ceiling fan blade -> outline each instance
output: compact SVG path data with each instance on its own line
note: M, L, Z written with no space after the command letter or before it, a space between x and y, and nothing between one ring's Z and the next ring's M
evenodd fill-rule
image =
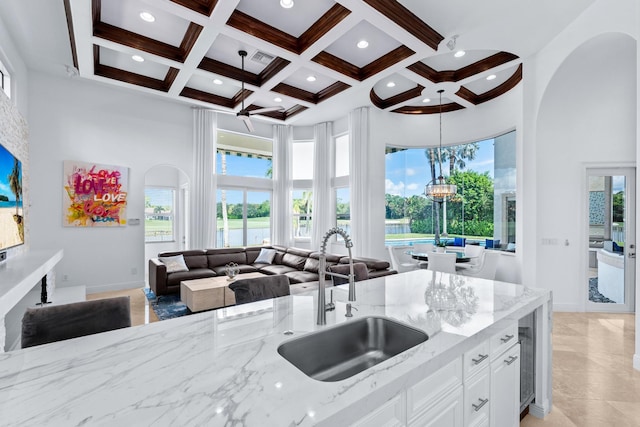
M269 107L261 108L249 111L249 114L252 115L256 114L260 114L273 111L283 111L285 107L281 106L276 106L272 107Z
M247 128L248 131L252 133L254 132L254 128L248 115L247 116L241 115L237 117L240 118L244 123Z

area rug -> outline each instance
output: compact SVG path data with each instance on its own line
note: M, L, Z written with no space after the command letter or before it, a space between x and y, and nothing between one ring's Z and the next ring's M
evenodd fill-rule
M148 301L149 301L152 308L159 320L164 320L184 316L192 313L191 312L186 305L180 299L180 295L178 294L162 295L158 297L155 294L150 288L144 288L143 290Z
M598 290L598 278L594 277L589 279L589 300L593 302L604 303L614 303L616 302L608 298L601 294Z

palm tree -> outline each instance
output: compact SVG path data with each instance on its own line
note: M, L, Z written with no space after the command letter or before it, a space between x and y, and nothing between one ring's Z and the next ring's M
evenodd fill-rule
M425 149L425 154L429 160L429 163L431 175L431 182L435 182L436 178L436 162L440 161L441 152L438 152L438 149L434 147ZM435 217L434 226L435 229L434 240L436 244L440 244L440 207L441 203L432 200L432 206L435 213Z
M442 150L446 152L446 155L443 157L449 157L449 175L451 176L457 167L459 169L463 169L467 166L465 160L474 160L476 156L476 153L479 149L479 145L476 141L476 143L472 143L455 146Z
M14 157L14 166L12 171L8 178L9 183L11 191L14 193L16 201L16 217L20 216L19 215L19 203L21 199L22 191L22 185L20 173L20 167L18 159Z

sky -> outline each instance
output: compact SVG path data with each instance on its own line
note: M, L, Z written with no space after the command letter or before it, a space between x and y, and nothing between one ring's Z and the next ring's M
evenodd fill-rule
M425 148L415 148L386 155L386 177L385 181L386 193L406 197L414 195L423 194L425 186L431 179L428 159L425 154ZM467 160L465 170L471 170L481 173L488 172L493 179L494 165L494 143L493 139L478 142L480 148L476 153L476 158L471 161ZM449 160L443 158L443 174L447 177L449 169ZM440 167L436 166L437 175Z

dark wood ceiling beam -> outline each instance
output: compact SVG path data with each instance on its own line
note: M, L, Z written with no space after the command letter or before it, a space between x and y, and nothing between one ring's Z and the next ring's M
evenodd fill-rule
M263 69L258 76L258 80L259 84L258 86L262 86L262 85L273 77L283 69L290 64L290 61L284 59L277 56L268 66Z
M434 83L451 82L456 82L483 72L504 64L513 60L518 59L518 56L507 52L499 52L495 54L469 65L458 70L453 70L437 71L420 61L408 66L407 69L429 80Z
M413 88L401 93L385 99L380 98L376 93L373 87L370 92L370 99L375 106L381 109L386 109L390 107L417 97L421 95L423 90L425 86L417 85Z
M445 38L418 17L398 2L394 0L363 0L365 2L392 21L413 35L421 41L436 51L439 43Z
M360 68L338 57L327 52L323 51L317 55L311 60L324 66L356 80L361 81Z
M415 53L414 51L403 45L393 50L367 65L361 68L359 72L360 76L359 80L364 80L407 58Z
M210 16L214 9L217 3L217 0L171 0L172 2L197 12L206 16Z
M298 41L296 37L292 36L287 33L256 19L236 9L227 21L227 25L266 41L294 53L298 53Z
M298 54L302 53L320 39L325 34L338 24L352 12L340 4L336 3L320 18L297 39Z
M400 107L391 111L396 113L416 115L423 114L436 114L440 112L440 105L434 106L406 106ZM466 108L461 105L456 103L450 103L448 104L442 104L442 113L450 112Z
M237 92L232 99L234 107L235 107L242 103L245 100L254 92L248 89L244 89Z
M491 69L516 59L518 59L518 56L507 52L500 52L455 71L455 81L459 81L472 76Z
M223 106L229 108L234 108L235 105L232 99L227 98L202 91L188 87L184 87L179 96L181 96L217 105Z
M73 64L76 69L79 68L77 56L77 49L73 24L72 18L72 14L70 5L69 0L64 0L65 13L70 44L72 56Z
M334 83L321 90L315 95L316 103L319 103L326 100L335 95L351 87L352 86L340 81Z
M180 46L180 50L183 58L182 63L187 58L198 38L204 27L192 22L191 21L186 31Z
M311 92L289 85L285 83L280 83L272 88L272 91L275 92L304 101L315 104L317 103L317 99L315 94Z
M204 57L200 63L198 68L236 80L251 84L255 86L260 86L261 80L259 76L245 70L240 69L219 61L210 58Z
M463 86L459 90L456 95L475 105L477 105L486 102L502 95L516 86L522 79L522 65L521 63L512 76L500 85L488 91L478 95Z
M296 105L292 107L285 111L285 115L287 119L303 111L307 110L307 107L297 104Z
M268 112L260 113L255 115L262 116L264 116L284 121L286 118L286 113L283 111L270 111ZM248 105L247 110L252 111L263 108L265 108L265 107L253 104L249 106Z

